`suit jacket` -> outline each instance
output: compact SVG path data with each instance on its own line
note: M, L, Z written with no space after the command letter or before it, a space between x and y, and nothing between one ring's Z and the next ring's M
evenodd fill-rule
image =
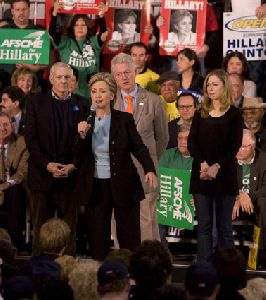
M250 167L250 182L249 195L251 198L253 203L257 202L259 198L265 197L266 199L266 153L261 151L257 149L255 153L255 157L253 162ZM242 185L242 166L238 164L238 169L237 171L239 188L241 189Z
M112 197L115 203L119 205L126 205L143 200L145 198L141 182L135 166L132 160L131 153L135 156L142 166L145 174L149 172L155 172L155 168L147 148L143 143L136 129L133 118L129 113L122 112L111 109L111 119L109 141L110 169L111 169L111 187ZM75 165L79 168L82 164L86 173L82 175L83 185L83 195L86 195L90 205L94 204L91 198L92 185L93 181L95 165L95 161L92 149L92 136L88 135L85 140L79 139L74 148Z
M143 142L149 150L150 154L157 171L158 173L158 161L161 156L165 150L168 142L168 126L166 113L165 108L159 96L158 96L140 87L138 88L136 105L133 116L134 118L137 130L141 137ZM135 164L139 173L145 193L156 191L148 185L148 184L144 182L144 174L143 169L139 163L134 159ZM116 100L114 108L121 111L123 110L123 103L121 93L122 92L118 91Z
M35 95L29 99L26 111L26 117L25 140L30 155L29 160L28 184L31 189L41 191L47 191L52 187L53 179L52 174L46 170L48 162L56 162L56 141L54 121L53 104L54 99L52 98L51 91L47 92L41 93ZM71 101L72 113L72 133L71 138L73 143L77 133L77 124L82 120L86 119L87 114L86 99L73 93L70 100Z

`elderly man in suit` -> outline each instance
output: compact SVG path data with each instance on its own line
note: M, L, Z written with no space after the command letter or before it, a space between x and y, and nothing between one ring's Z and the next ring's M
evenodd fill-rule
M257 225L261 228L261 232L259 242L259 262L265 269L266 265L266 194L266 153L256 149L256 139L253 133L249 129L244 129L243 132L242 144L237 154L238 164L238 179L240 190L235 202L232 215L233 219L239 216L239 211L241 210L245 213L251 214L251 213L255 212L256 220Z
M111 63L111 70L120 91L118 91L114 108L126 112L132 113L134 118L137 129L144 143L148 149L153 160L155 166L158 172L158 160L165 150L168 142L168 130L167 119L165 109L161 100L158 96L143 89L135 83L135 67L131 56L123 53L120 53L114 57ZM141 240L150 239L160 239L157 218L156 201L158 198L158 191L147 184L144 180L144 173L143 169L138 162L134 159L135 166L136 166L142 182L145 194L145 199L141 202L140 211Z
M23 136L17 136L14 132L10 116L4 112L0 112L0 187L0 211L6 213L6 222L0 225L6 227L9 232L14 245L19 248L22 244L23 235L23 231L25 223L25 211L26 193L22 184L26 179L28 165L27 164L28 154ZM2 223L4 218L0 218Z
M26 113L26 120L25 137L27 148L29 152L29 163L28 184L30 191L30 197L32 208L33 240L33 254L37 254L40 252L39 245L39 234L40 228L49 218L54 217L56 211L58 217L64 219L71 229L71 236L67 253L75 253L75 231L77 215L77 203L74 199L76 196L76 183L78 175L72 162L72 148L77 132L77 124L82 120L86 119L87 115L86 100L82 97L69 92L73 71L70 66L59 61L52 66L49 79L52 84L52 90L44 93L37 94L29 100Z

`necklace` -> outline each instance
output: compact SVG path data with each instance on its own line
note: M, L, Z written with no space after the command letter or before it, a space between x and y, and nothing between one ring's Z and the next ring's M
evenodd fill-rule
M104 118L106 115L106 113L101 116L96 116L98 121L101 121L103 118L104 120Z

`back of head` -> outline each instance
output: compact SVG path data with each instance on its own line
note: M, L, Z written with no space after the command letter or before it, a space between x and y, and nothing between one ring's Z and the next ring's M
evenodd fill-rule
M63 220L54 218L55 219L50 219L44 223L41 227L40 232L40 248L43 253L56 254L60 254L63 252L67 245L69 241L70 233L70 229L67 223Z
M217 271L221 288L221 290L236 291L240 289L245 287L247 282L246 265L245 257L240 250L233 248L229 249L218 249L213 258L213 263Z
M172 272L172 257L170 253L159 241L153 240L146 240L138 247L136 249L132 255L130 260L130 264L131 276L135 281L137 286L142 287L146 289L153 289L162 287L167 281L169 279Z
M105 259L105 262L117 262L121 263L126 266L130 273L130 258L132 254L132 251L128 249L121 248L119 249L115 249L109 252Z

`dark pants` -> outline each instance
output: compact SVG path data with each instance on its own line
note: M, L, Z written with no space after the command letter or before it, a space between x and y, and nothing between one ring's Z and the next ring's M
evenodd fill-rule
M125 205L119 205L114 203L111 190L111 183L110 179L98 179L94 178L92 192L87 211L88 217L88 236L90 251L92 258L99 260L103 260L108 253L110 248L111 226L111 218L113 208L114 210L114 215L116 222L116 226L117 236L120 247L132 250L140 244L140 206L139 202Z
M197 255L197 261L207 260L207 261L211 259L213 252L213 239L212 235L214 214L215 213L218 238L218 247L225 248L234 248L234 242L232 232L232 211L235 200L234 196L213 197L205 195L199 194L195 194L194 196L197 218L198 222ZM213 209L215 204L215 210Z
M57 217L63 219L69 226L71 230L71 234L70 239L65 252L67 254L74 255L76 248L76 233L77 211L78 204L77 201L77 195L75 195L75 191L73 181L66 179L60 179L54 183L53 187L50 191L46 192L30 190L31 214L33 231L32 255L40 255L39 240L39 235L41 226L49 219L55 217L55 211Z
M21 184L15 184L8 189L4 191L4 204L0 208L0 213L1 217L0 226L6 228L10 235L13 243L15 247L20 248L24 244L23 237L23 230L25 230L26 216L25 217L26 207L26 191Z

